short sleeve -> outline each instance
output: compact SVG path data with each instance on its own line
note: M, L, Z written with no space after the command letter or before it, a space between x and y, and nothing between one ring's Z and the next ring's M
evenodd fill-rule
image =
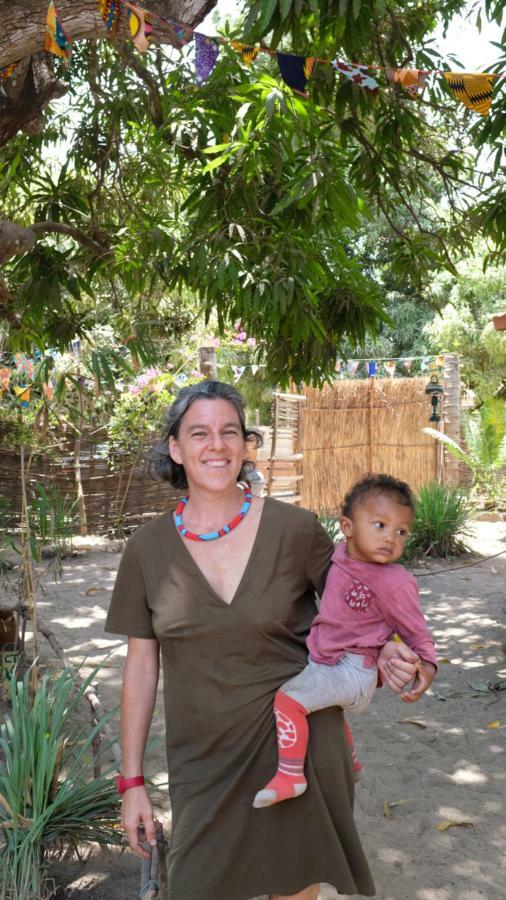
M105 624L105 631L116 634L123 634L130 637L149 638L156 638L153 630L151 612L148 605L144 580L140 566L136 557L133 544L130 540L126 546L119 567Z
M334 545L331 539L316 517L315 518L312 539L308 550L307 563L307 575L317 594L321 597L330 565L331 557L334 549Z

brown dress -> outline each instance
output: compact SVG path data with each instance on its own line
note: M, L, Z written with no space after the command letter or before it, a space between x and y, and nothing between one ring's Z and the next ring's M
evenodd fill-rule
M314 591L321 593L333 546L314 514L268 498L264 503L259 528L248 563L231 605L224 603L207 582L176 531L171 514L166 513L136 531L122 556L105 630L135 637L159 639L163 664L169 789L173 815L170 861L170 900L246 900L266 893L293 894L316 882L332 883L340 893L372 896L375 889L353 820L353 784L351 758L345 742L342 711L336 707L310 715L310 741L307 765L308 789L303 796L262 810L251 807L254 795L275 773L277 758L272 699L282 683L300 671L306 663L305 637L316 611Z

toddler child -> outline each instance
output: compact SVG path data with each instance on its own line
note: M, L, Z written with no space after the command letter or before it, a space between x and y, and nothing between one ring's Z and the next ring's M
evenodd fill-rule
M355 713L363 711L370 703L378 682L376 662L380 649L396 632L421 659L437 665L434 644L419 605L417 583L404 567L395 563L402 555L414 515L414 499L408 485L387 475L371 475L356 483L344 499L340 523L346 541L335 547L319 611L312 624L307 641L309 660L304 670L282 686L275 696L274 708L277 730L279 760L276 775L255 797L253 805L258 808L272 805L283 800L299 796L307 789L304 767L308 741L307 714L334 705Z

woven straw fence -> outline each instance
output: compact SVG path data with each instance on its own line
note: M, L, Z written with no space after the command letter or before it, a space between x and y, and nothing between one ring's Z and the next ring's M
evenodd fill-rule
M156 482L147 477L145 463L141 460L132 468L132 462L124 460L114 470L102 455L99 441L84 437L82 443L80 458L81 478L85 501L88 533L105 534L120 528L130 530L157 514L168 509L174 509L181 492L176 492L167 482ZM71 502L77 498L73 448L70 442L57 460L46 453L35 454L31 462L28 483L29 497L36 498L35 482L39 481L46 489L56 485L62 498L67 497ZM8 525L15 528L18 523L21 506L21 490L20 457L18 452L3 448L0 452L0 494L5 500ZM79 533L79 524L76 518L75 532Z
M323 511L338 513L344 495L352 484L370 472L387 473L407 482L415 489L436 477L436 452L434 442L421 431L429 422L429 406L425 393L426 380L422 378L394 379L372 379L365 380L338 381L332 386L326 386L321 390L305 388L306 402L302 408L300 447L303 453L302 505L319 513Z

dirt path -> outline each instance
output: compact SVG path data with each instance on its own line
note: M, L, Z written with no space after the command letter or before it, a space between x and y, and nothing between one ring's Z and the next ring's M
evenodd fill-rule
M380 691L367 714L352 721L356 743L367 774L357 789L357 822L375 876L378 900L503 900L506 880L506 742L506 691L493 693L485 687L506 678L506 555L468 568L450 570L450 565L438 563L426 567L419 581L424 609L436 638L441 661L440 674L431 691L416 705L404 705L386 689ZM101 697L107 711L114 708L118 700L125 644L103 633L105 614L120 555L104 543L91 542L84 556L67 561L61 583L44 582L39 605L40 614L53 628L72 663L91 665L108 657L99 676ZM76 900L128 900L138 896L140 867L132 855L108 853L89 860L85 865L60 865L54 872L62 886L60 896ZM506 523L476 523L472 544L475 551L486 556L506 549ZM162 706L159 701L152 730L155 741L148 755L148 771L156 780L165 781ZM447 820L473 823L440 830L436 827ZM333 889L323 887L320 900L332 900L338 896ZM50 658L50 649L46 647L43 656ZM167 809L161 813L169 823Z

